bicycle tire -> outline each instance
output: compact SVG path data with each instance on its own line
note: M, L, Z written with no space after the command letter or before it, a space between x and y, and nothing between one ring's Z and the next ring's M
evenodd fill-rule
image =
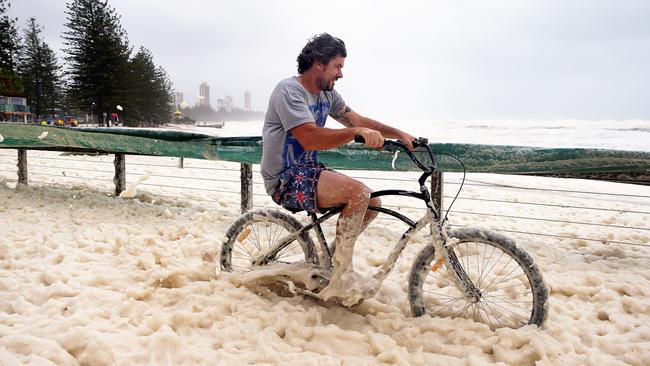
M271 247L281 238L288 234L298 232L303 226L293 217L276 209L258 209L243 214L229 227L223 240L220 253L220 264L223 271L230 272L236 271L243 272L250 270L253 266L252 259L262 251ZM295 262L304 260L308 263L318 264L318 259L313 242L306 231L293 241L286 244L271 261Z
M528 324L543 325L548 311L548 288L543 279L541 272L529 254L512 240L504 236L487 230L466 228L451 231L448 236L459 241L449 246L453 249L450 257L457 259L456 266L460 266L481 294L478 302L469 301L450 279L445 277L446 271L438 272L441 267L447 268L447 264L439 260L432 264L435 258L435 250L433 246L426 246L416 258L410 273L408 291L412 316L421 316L427 313L433 316L445 316L470 318L486 323L493 329L506 326L516 328ZM471 250L470 243L475 243L476 250ZM513 319L505 319L511 314ZM482 255L483 263L479 262Z

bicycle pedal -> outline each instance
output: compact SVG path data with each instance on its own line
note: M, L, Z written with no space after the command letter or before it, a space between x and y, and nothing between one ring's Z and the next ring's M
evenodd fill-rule
M288 281L279 281L288 287L289 291L295 295L304 295L309 296L315 298L319 298L317 294L309 290L300 288L295 285L292 281L286 280Z

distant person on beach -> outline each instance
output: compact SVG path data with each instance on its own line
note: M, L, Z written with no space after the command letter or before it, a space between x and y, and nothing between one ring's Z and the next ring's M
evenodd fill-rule
M361 182L329 169L318 161L318 151L332 149L352 141L356 135L363 136L367 147L378 148L382 146L385 138L398 139L412 148L413 135L361 115L352 110L334 88L335 81L343 77L342 71L347 53L344 41L325 33L316 36L309 40L298 56L298 75L280 81L271 94L263 128L263 152L261 170L267 192L278 205L313 212L326 208L345 205L337 222L333 272L329 285L318 294L324 299L337 298L345 305L355 304L378 285L374 279L363 277L352 268L352 255L356 238L378 214L367 210L368 205L381 206L380 198L370 198L371 190ZM344 128L326 128L325 124L328 115L342 124Z

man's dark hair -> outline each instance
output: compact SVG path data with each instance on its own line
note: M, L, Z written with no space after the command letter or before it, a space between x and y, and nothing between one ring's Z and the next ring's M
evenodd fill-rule
M331 59L337 56L347 57L347 53L344 42L340 39L325 33L314 36L307 44L306 44L297 58L298 66L298 73L302 74L310 68L316 60L324 64L328 64Z

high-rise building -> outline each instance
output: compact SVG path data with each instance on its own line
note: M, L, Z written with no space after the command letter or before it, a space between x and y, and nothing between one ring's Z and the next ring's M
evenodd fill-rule
M210 106L210 99L209 86L207 82L202 82L200 85L198 105L203 106Z
M248 111L252 110L252 106L251 93L250 91L245 91L244 96L244 108L247 112Z
M179 110L180 108L181 103L185 102L184 101L184 94L181 92L174 92L174 110Z
M233 109L234 105L232 97L228 95L226 95L224 99L224 105L226 112L230 113Z

